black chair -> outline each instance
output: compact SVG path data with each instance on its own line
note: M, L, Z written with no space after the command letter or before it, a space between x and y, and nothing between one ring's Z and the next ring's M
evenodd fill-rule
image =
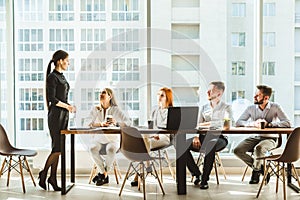
M153 162L154 158L150 156L143 139L141 134L136 128L130 127L121 127L121 146L120 151L122 152L125 157L131 161L119 193L119 196L121 196L122 191L127 180L129 176L129 174L133 174L136 173L139 177L139 187L140 185L140 179L142 182L143 188L143 192L144 200L146 199L145 184L145 180L146 176L145 171L145 163L143 162L149 161L150 163L150 168L151 166L154 170L154 174L158 181L160 187L162 191L163 195L165 195L165 193L161 182ZM138 166L135 166L134 163L138 163Z
M1 124L0 125L0 155L5 156L0 172L0 177L6 172L8 173L7 184L7 186L9 186L10 174L13 169L21 175L21 179L23 191L24 193L26 192L25 187L24 181L23 170L24 169L29 172L30 176L35 187L36 185L33 176L28 163L26 157L32 157L38 154L35 150L25 149L19 149L12 146L9 141L5 130ZM16 157L19 159L14 159L14 157Z

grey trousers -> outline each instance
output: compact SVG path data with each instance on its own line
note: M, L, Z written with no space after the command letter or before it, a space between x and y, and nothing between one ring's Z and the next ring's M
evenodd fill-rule
M259 170L261 169L261 165L263 165L263 160L257 160L256 158L262 157L266 155L267 152L276 147L277 143L277 138L269 138L258 136L252 136L248 138L247 138L241 142L237 145L234 150L234 154L243 161L250 167L255 170ZM254 150L253 157L247 153L251 150Z

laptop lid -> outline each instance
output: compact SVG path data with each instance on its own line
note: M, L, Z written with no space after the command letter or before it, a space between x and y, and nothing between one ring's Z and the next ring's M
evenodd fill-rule
M168 108L167 127L168 130L176 130L191 129L195 129L197 126L198 119L198 115L199 107L197 106L190 106L188 107L170 107Z

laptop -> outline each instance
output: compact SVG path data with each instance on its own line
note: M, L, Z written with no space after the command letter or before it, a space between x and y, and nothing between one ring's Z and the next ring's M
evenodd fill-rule
M171 130L179 130L190 129L194 129L197 127L198 117L199 107L197 106L190 106L188 107L170 107L168 108L167 127L166 129Z

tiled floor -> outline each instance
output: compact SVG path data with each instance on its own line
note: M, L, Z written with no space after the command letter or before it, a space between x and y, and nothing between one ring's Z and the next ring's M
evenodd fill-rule
M88 175L76 177L76 184L67 195L61 196L60 192L48 191L42 190L39 186L35 187L33 185L30 178L26 175L26 194L23 194L19 176L12 176L9 187L6 187L6 174L0 178L0 200L36 200L40 199L59 200L91 200L95 199L100 200L107 200L120 199L124 200L129 199L142 199L142 192L138 191L136 187L130 187L130 181L127 181L121 197L118 196L121 184L117 185L113 175L110 175L110 183L103 186L96 186L92 184L88 184ZM241 182L241 175L231 175L229 174L226 181L221 175L220 185L216 185L215 177L211 175L211 180L209 183L210 188L207 190L201 190L192 184L189 177L187 181L188 185L187 190L187 195L177 195L175 181L169 176L164 176L164 181L163 185L166 193L163 197L156 180L152 177L147 178L147 185L146 189L147 195L147 199L164 200L172 200L195 199L207 200L211 199L218 200L231 200L235 199L242 200L255 199L259 185L250 185L246 182ZM280 181L279 194L275 194L275 179L273 176L270 182L266 187L265 185L259 198L260 200L283 199L282 185ZM300 195L289 188L287 188L287 199L292 200L300 200Z

